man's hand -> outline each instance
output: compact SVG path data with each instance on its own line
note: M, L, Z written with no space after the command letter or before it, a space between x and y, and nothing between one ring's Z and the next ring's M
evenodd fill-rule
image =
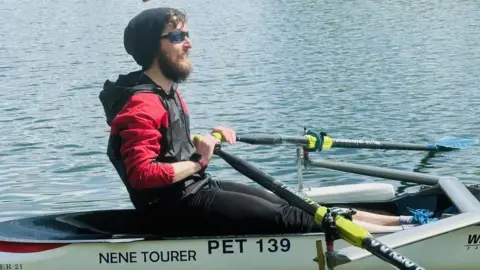
M236 141L236 134L234 130L226 127L216 127L212 130L211 134L216 133L220 133L225 141L231 144L234 144Z
M201 155L207 160L210 161L211 157L212 159L214 149L216 144L221 144L220 140L209 134L197 140L196 145L196 152Z

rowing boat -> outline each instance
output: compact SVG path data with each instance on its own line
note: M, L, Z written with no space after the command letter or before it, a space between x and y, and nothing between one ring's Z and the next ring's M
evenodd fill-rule
M138 220L135 210L125 209L123 210L104 210L58 214L30 217L0 222L0 269L51 270L119 269L154 270L162 269L179 270L204 269L227 269L231 270L258 269L285 270L289 269L308 270L319 269L314 259L317 255L315 242L324 238L322 233L303 234L235 235L200 237L190 235L171 237L167 234L161 235L143 233L134 227ZM421 208L428 208L435 211L440 211L453 205L440 187L426 187L415 193L396 196L392 185L384 183L357 184L304 189L303 193L314 200L327 206L343 206L397 215L406 213L406 207ZM480 230L478 226L467 227L399 248L400 252L415 259L428 269L456 269L460 264L462 269L478 269L479 263ZM386 263L373 257L368 257L335 269L385 269ZM480 191L479 186L468 186L469 191L479 199ZM335 242L338 248L349 246L346 242L339 240ZM375 232L374 236L382 236L393 232ZM449 217L438 222L448 222ZM449 255L443 257L438 254Z
M200 269L224 269L235 270L254 269L297 270L330 269L385 269L394 266L401 269L478 269L480 240L480 185L465 186L456 178L405 172L390 169L328 161L312 161L307 152L298 147L297 152L299 191L295 191L256 168L251 164L218 148L215 152L234 168L267 189L315 216L315 220L327 233L317 233L234 235L215 235L209 236L160 234L144 231L141 217L134 209L88 211L28 217L0 222L0 270L34 269L38 270L89 269L134 269L138 270L163 269L183 270ZM453 206L458 209L458 213L435 222L400 231L377 231L368 233L362 228L339 215L326 224L322 223L331 217L327 209L334 206L360 209L365 211L396 215L408 215L408 208L426 208L438 214ZM392 184L378 182L313 188L303 188L301 173L302 164L381 178L423 184L417 192L397 195ZM316 136L315 151L321 150L322 136ZM287 140L277 138L265 144L284 144ZM314 141L294 138L293 142L303 144ZM332 241L335 234L340 239Z

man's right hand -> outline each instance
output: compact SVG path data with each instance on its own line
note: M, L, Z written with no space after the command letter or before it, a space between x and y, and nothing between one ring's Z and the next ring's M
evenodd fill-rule
M196 143L196 152L201 155L207 160L210 161L213 155L213 152L216 145L221 143L221 141L217 138L209 134L198 139Z

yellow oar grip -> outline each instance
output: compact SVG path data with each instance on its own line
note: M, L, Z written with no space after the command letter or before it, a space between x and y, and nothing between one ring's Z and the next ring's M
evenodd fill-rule
M338 236L342 239L355 246L362 248L362 244L364 239L371 236L369 232L363 228L349 220L341 216L337 216L336 220L336 224ZM314 219L317 224L322 224L323 218L327 212L327 208L322 206L318 208L315 214Z
M221 141L223 141L223 136L219 133L212 133L212 137L213 136L220 140Z
M223 141L223 136L219 133L212 133L212 137L213 136L220 140L221 141ZM193 137L193 141L196 142L204 136L200 135L196 135Z

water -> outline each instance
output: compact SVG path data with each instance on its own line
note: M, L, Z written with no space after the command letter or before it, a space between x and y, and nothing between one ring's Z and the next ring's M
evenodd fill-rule
M192 59L195 70L190 79L181 89L192 115L192 129L197 133L205 133L218 124L230 126L240 134L266 134L301 135L304 126L320 131L327 131L332 137L410 142L432 142L448 135L475 137L479 135L480 87L480 9L476 1L405 1L380 3L373 1L304 1L264 0L226 1L172 0L143 3L139 0L117 1L45 1L5 0L0 2L0 83L0 122L3 130L0 134L0 220L56 212L131 207L127 194L105 153L109 131L98 96L104 81L138 68L123 48L123 30L128 21L141 10L165 4L183 8L187 11L193 44ZM312 154L312 158L336 160L426 173L457 176L466 183L480 182L479 145L466 150L442 153L424 162L425 152L338 149ZM292 186L296 184L295 149L291 147L252 146L239 143L228 147L228 151L253 162L262 169ZM316 186L386 180L321 169L309 169L304 175L305 185ZM254 184L217 157L209 168L216 179ZM415 188L393 181L401 193Z

